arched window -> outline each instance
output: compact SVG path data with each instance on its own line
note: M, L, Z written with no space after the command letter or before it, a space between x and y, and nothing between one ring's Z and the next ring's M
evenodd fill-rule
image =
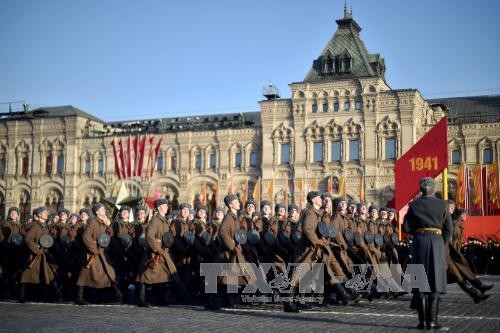
M385 159L388 160L394 160L396 157L396 141L394 137L390 138L386 138L385 141Z
M483 151L483 164L488 164L492 163L492 150L489 148L485 148Z
M162 172L163 172L164 163L163 152L160 151L158 155L157 162L157 171L161 173Z
M91 162L90 157L86 157L85 163L84 166L85 166L84 173L88 176L90 176L91 170Z
M3 177L5 174L6 162L5 155L1 154L3 155L0 155L0 177Z
M251 152L250 155L250 167L256 167L257 165L257 153L255 152Z
M209 161L210 165L209 164L210 169L213 169L213 171L216 167L216 156L215 152L212 152L209 157Z
M240 168L241 168L242 160L242 156L241 152L237 152L235 155L235 167Z
M452 164L457 165L461 164L461 155L459 150L457 149L456 149L452 151Z
M64 155L61 153L60 153L57 158L57 173L58 175L62 175L64 171Z
M198 152L195 156L195 169L200 170L201 170L202 164L202 156L200 152Z
M345 102L344 105L344 111L349 111L350 109L350 102Z
M104 162L102 158L103 157L99 157L97 164L98 170L98 175L102 177L103 176L104 166Z
M318 109L318 108L317 104L313 104L312 107L312 113L317 113Z
M29 168L29 158L28 156L24 156L22 159L22 166L21 175L26 177L28 176Z
M53 159L52 154L48 154L46 157L46 164L45 175L46 175L50 176L52 173L52 161Z
M362 101L356 101L355 104L355 110L357 111L361 111L362 109Z

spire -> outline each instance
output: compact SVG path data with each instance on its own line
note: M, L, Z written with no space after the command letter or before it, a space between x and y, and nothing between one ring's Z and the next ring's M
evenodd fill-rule
M352 4L351 7L350 12L347 8L347 0L344 0L344 19L348 19L352 18Z

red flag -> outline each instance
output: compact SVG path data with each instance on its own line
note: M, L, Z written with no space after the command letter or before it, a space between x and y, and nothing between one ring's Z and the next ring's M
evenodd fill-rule
M435 177L441 173L448 165L447 123L446 117L443 117L438 123L415 144L402 156L395 162L394 170L395 174L395 209L398 211L407 204L410 200L416 196L419 191L419 179L426 177Z
M161 136L155 149L155 153L153 163L151 169L151 178L153 175L153 173L155 169L158 156L160 148L161 143L163 138Z
M141 141L139 147L139 154L138 163L137 174L138 176L142 176L142 172L143 166L144 156L146 140L146 136L144 136Z
M131 167L131 162L132 158L131 153L131 142L130 135L127 139L127 155L126 159L127 163L127 177L131 177L132 176Z
M242 185L241 194L241 200L244 206L247 200L248 196L248 180Z
M478 164L473 167L472 171L473 185L473 198L472 202L473 204L473 208L478 211L482 210L483 204L482 173L482 164Z
M489 215L488 208L488 165L487 165L482 168L481 172L482 190L482 215Z
M200 190L201 200L201 204L204 206L206 206L207 202L207 186L206 182L202 184Z
M114 138L111 142L112 148L113 146L114 160L115 172L119 180L121 177L119 165L117 153L115 145Z
M500 209L500 204L499 181L499 170L498 163L494 163L489 166L488 184L489 196L489 202L491 203L491 207L494 212Z
M215 189L215 204L217 208L219 204L219 195L220 189L219 182L217 182Z
M120 150L119 154L122 168L122 176L123 178L127 178L126 173L126 166L125 161L123 148L122 141L120 138L119 145Z
M151 136L149 140L150 147L149 148L148 159L146 168L145 175L148 176L150 171L149 172L150 167L151 157L153 149L154 143L154 136Z
M132 143L133 151L132 170L132 174L133 176L137 176L137 169L138 147L138 143L139 139L138 135L133 139Z
M288 181L286 181L285 186L283 190L283 196L285 209L287 209L288 205L288 200L287 189L287 185Z

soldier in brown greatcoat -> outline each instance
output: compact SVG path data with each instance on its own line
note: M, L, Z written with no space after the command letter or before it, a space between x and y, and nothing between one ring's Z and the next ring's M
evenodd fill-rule
M22 256L24 252L24 247L21 245L17 245L12 242L12 237L15 235L23 235L25 232L19 220L19 211L17 207L12 207L8 209L7 220L0 225L0 266L2 270L2 274L1 297L10 296L13 291L17 289L16 283L17 284L22 267Z
M98 203L93 206L94 219L86 226L82 239L86 249L87 257L86 262L81 270L77 281L78 291L76 303L80 305L88 304L83 297L84 287L100 289L112 287L117 301L121 303L122 299L122 295L116 284L116 277L115 270L110 263L107 249L98 245L98 236L102 234L107 234L111 237L113 233L110 220L106 215L104 204Z
M49 234L49 231L45 224L49 215L47 207L40 207L33 211L34 221L25 238L25 244L30 252L29 263L22 273L20 282L21 284L21 289L19 299L20 303L26 301L26 284L51 285L54 290L56 300L60 299L62 295L55 281L55 278L57 274L57 266L53 257L49 252L49 249L43 249L39 242L41 237Z
M153 203L157 212L151 220L146 231L146 238L147 246L145 251L139 268L137 280L138 284L138 305L144 307L150 306L146 300L146 284L151 285L165 284L175 280L179 289L184 289L179 277L169 248L165 247L163 239L165 233L171 233L173 238L177 230L166 220L166 215L168 211L168 201L165 199L158 199Z
M475 275L470 268L467 260L460 252L462 244L463 224L466 219L466 210L459 208L453 212L452 216L454 224L452 238L449 243L445 245L445 250L448 278L448 283L455 281L474 301L476 304L488 299L492 295L484 293L495 286L493 284L487 285L482 283ZM472 286L466 285L467 280Z
M238 197L233 194L225 196L224 201L228 209L228 210L222 221L219 232L219 239L221 240L222 250L219 256L220 261L224 263L238 263L240 264L248 262L242 249L241 245L237 242L235 237L236 231L242 228L241 223L236 216L240 208L240 203ZM219 280L222 285L218 290L222 293L227 306L231 306L233 300L227 293L227 286L229 282L226 276L224 276ZM238 283L240 286L246 284L248 281L245 276L239 276Z

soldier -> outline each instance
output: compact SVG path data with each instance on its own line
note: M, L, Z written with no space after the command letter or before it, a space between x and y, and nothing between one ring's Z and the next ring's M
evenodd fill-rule
M113 232L111 222L107 216L105 206L100 203L95 203L92 209L95 216L93 220L86 227L82 238L86 249L87 259L83 267L80 272L77 282L78 291L76 303L80 305L84 305L88 304L83 295L84 287L96 289L112 288L117 302L121 304L123 297L116 283L116 275L114 267L110 263L107 247L108 247L110 238L113 236Z
M420 180L420 190L423 196L411 202L407 213L405 217L405 231L413 236L412 251L412 263L423 265L426 271L431 293L423 293L418 290L414 291L417 296L416 304L417 308L419 323L417 329L438 329L442 328L438 321L439 297L440 294L446 293L446 275L445 244L451 239L453 226L445 201L434 196L435 192L435 180L429 177Z
M189 216L191 213L191 206L187 203L181 203L179 207L180 211L176 218L173 220L172 224L175 229L175 236L174 234L175 241L171 250L174 258L178 273L188 289L190 288L192 282L193 272L191 265L191 257L193 254L190 244L185 237L186 233L189 231L191 223L189 220Z
M271 202L267 200L263 200L262 202L261 200L261 212L262 230L264 231L268 230L272 212L271 209Z
M488 299L491 295L484 293L493 288L493 284L488 285L481 282L475 275L470 268L466 258L461 254L463 227L463 223L465 222L467 215L465 209L460 208L455 210L453 217L453 235L451 241L446 247L446 257L448 276L448 283L456 281L460 288L466 292L470 296L471 296L476 304ZM465 282L469 282L472 286L468 286Z
M57 273L57 265L52 254L48 251L52 243L45 245L41 240L44 236L49 235L49 231L46 225L49 213L47 207L40 207L32 212L36 218L25 237L25 243L30 253L29 262L22 273L20 281L21 287L19 298L20 302L26 302L26 284L45 285L50 285L54 292L54 298L58 301L61 299L62 295L55 281Z
M82 208L79 212L77 222L69 228L68 235L71 240L71 244L69 250L69 265L70 277L69 284L70 288L74 289L80 272L83 266L85 265L87 257L87 253L85 245L83 241L83 234L90 218L91 214L90 210L87 208ZM75 293L76 289L71 291ZM74 295L75 299L76 301L76 295Z
M135 281L135 277L140 258L135 257L136 253L132 252L131 250L135 236L135 231L134 224L129 221L130 211L130 207L123 205L119 208L118 219L112 223L113 231L113 236L109 248L109 254L116 268L117 282L122 292L128 289L126 288Z
M137 279L138 285L138 306L145 307L150 306L146 299L146 284L151 285L165 285L173 281L177 282L178 289L185 293L185 288L180 280L169 248L172 244L168 241L168 237L172 239L176 232L175 227L167 221L166 216L169 207L166 199L161 198L154 201L154 206L157 212L152 218L146 231L146 240L148 245L144 253L140 266ZM165 302L171 301L165 297Z
M241 246L236 238L236 231L242 228L241 224L237 217L237 213L240 209L240 203L238 197L233 194L229 194L224 198L224 202L228 209L226 214L223 219L220 227L219 236L222 246L222 250L220 254L220 260L224 263L242 264L248 262L244 255L244 253ZM220 290L223 296L223 301L227 307L234 305L235 298L229 296L227 292L227 286L229 281L226 275L220 279L221 286ZM244 276L240 276L238 280L238 285L241 286L247 283L248 279Z
M0 264L2 272L2 283L1 287L2 293L1 297L11 296L8 294L17 289L16 285L22 268L23 240L25 232L19 221L19 211L17 207L10 207L8 211L7 218L0 226Z
M225 211L224 207L217 207L214 212L213 215L211 222L215 223L217 226L219 228L225 215Z
M319 262L324 264L325 272L327 293L332 291L336 293L338 302L339 300L345 305L349 304L350 297L349 294L341 282L345 277L341 269L333 271L336 266L331 264L334 256L330 248L330 241L322 237L318 229L318 225L323 215L321 194L316 191L310 191L307 196L307 200L310 206L305 211L303 215L303 231L305 238L306 247L298 260L299 263L305 263L309 265ZM289 312L297 312L298 308L294 302L290 303L285 303L284 307L284 311ZM297 284L297 281L292 280L292 297L295 296Z

